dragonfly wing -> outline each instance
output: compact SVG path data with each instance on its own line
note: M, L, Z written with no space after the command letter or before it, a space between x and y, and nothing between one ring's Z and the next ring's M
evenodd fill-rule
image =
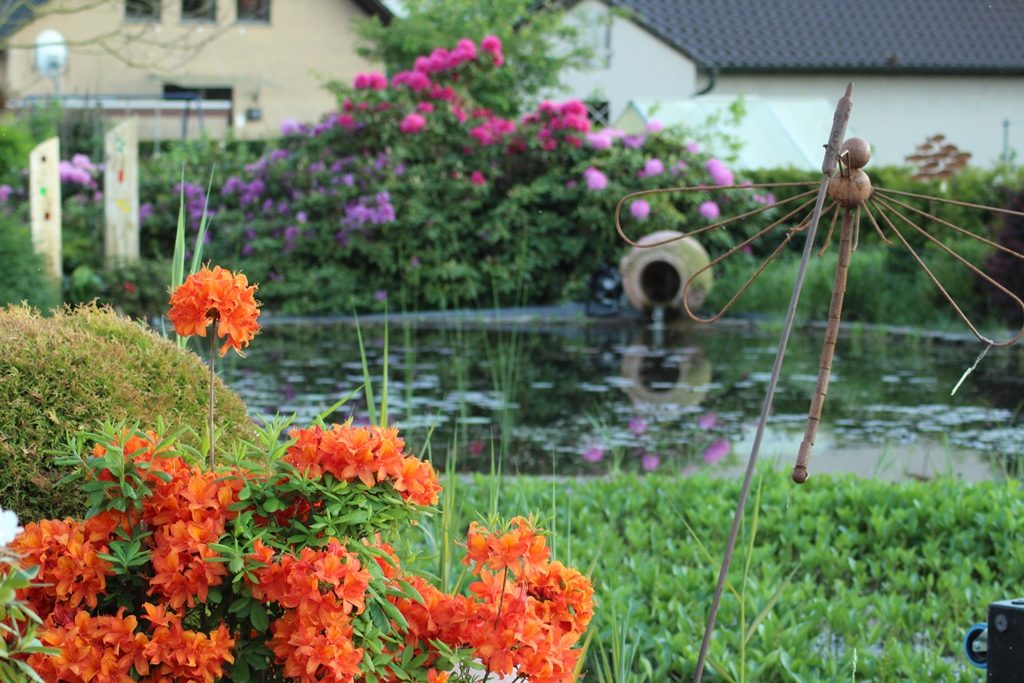
M906 250L973 335L981 341L997 347L1008 346L1024 337L1024 304L1019 293L1012 291L948 243L950 239L969 240L991 252L1012 261L1024 262L1024 254L958 224L962 220L970 220L972 224L983 225L991 222L991 216L1024 218L1024 213L996 207L987 207L970 203L878 188L869 203L869 214L877 216L878 226ZM968 311L953 297L927 261L935 261L934 257L926 258L925 254L942 255L968 271L994 293L998 292L1021 317L1021 326L1013 337L997 341L983 334L972 319L978 313ZM957 222L946 219L920 206L917 200L925 200L945 208L955 207L958 213Z

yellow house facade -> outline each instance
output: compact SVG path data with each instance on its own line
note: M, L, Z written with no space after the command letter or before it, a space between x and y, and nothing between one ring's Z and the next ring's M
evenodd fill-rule
M386 22L392 17L381 3L369 0L64 0L36 1L34 10L23 0L21 10L0 19L0 82L9 106L26 106L59 92L65 107L99 107L109 122L130 115L139 118L141 137L164 139L203 132L217 137L231 130L237 138L260 138L278 135L285 120L315 121L336 106L334 98L322 88L325 81L350 82L356 74L374 67L356 53L355 19L374 15ZM55 81L45 76L35 65L34 46L40 34L47 29L58 31L67 43L68 60Z

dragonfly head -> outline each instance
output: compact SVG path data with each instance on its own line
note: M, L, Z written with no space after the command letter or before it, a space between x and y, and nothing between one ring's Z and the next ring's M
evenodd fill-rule
M845 164L850 169L861 169L869 163L871 156L871 147L867 141L858 137L846 139L840 148L839 158L841 164Z

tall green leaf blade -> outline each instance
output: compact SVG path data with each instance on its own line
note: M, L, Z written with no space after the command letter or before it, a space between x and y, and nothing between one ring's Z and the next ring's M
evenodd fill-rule
M185 207L184 188L185 166L183 163L179 188L180 196L178 220L175 241L174 255L172 260L171 287L172 292L178 289L184 281L185 241ZM186 338L177 334L177 343L180 348L186 348Z
M199 270L203 248L205 244L205 238L208 226L210 220L208 211L210 194L212 190L212 185L215 173L216 167L211 168L211 172L205 197L203 211L198 232L192 261L190 270L190 274L194 274Z
M366 400L369 416L369 420L370 424L376 424L376 410L371 379L369 371L367 357L358 319L358 315L354 314L356 323L356 331L364 382Z

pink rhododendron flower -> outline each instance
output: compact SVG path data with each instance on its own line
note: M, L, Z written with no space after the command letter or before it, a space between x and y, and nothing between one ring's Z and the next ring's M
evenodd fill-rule
M502 51L503 47L500 39L492 33L483 38L480 44L481 50L491 56L493 61L496 66L500 66L504 64L504 59Z
M486 184L486 178L483 173L478 170L471 172L470 179L471 184L478 186L482 186Z
M429 114L434 112L434 105L429 102L418 102L417 107L418 111L425 114Z
M709 412L699 416L697 423L701 429L710 429L714 428L717 422L717 415L713 412Z
M399 127L401 132L407 134L414 134L423 130L426 125L426 121L425 117L417 113L409 113L402 121Z
M629 430L636 436L642 435L647 429L647 422L641 417L632 417L629 422Z
M603 130L598 132L590 133L587 136L587 141L592 148L600 150L609 148L613 145L613 140L612 136L608 130Z
M717 219L720 215L720 207L713 201L709 200L701 203L699 207L699 213L707 219Z
M653 177L662 174L665 170L663 162L657 158L653 158L647 160L644 166L643 173L643 177Z
M656 120L652 120L647 123L645 127L648 133L656 133L662 131L664 127L662 123Z
M596 463L604 459L604 449L599 446L591 446L582 453L582 458L587 462Z
M584 172L584 178L589 190L604 190L607 186L608 180L606 175L598 169L593 167L588 167Z
M712 158L706 162L705 166L715 185L732 185L736 183L732 173L720 159Z
M702 456L705 462L709 464L713 464L722 460L730 451L731 447L728 440L722 439L714 442L705 449Z
M646 139L645 135L623 135L623 145L628 148L637 149L642 147Z
M477 49L475 43L471 40L467 38L461 38L456 45L455 52L457 53L467 61L475 60L477 57Z
M354 88L358 90L365 89L383 90L387 88L387 80L385 76L377 71L370 73L362 73L357 75L354 80Z
M701 149L700 145L695 142L691 141L684 144L687 151L693 154L697 154L700 153Z
M644 220L650 215L650 205L646 200L641 199L631 202L630 209L631 215L638 220Z
M656 454L645 452L641 458L641 465L644 471L649 472L657 470L660 465L660 457Z
M299 121L293 118L287 118L281 121L281 135L288 136L295 135L301 133L302 127Z

